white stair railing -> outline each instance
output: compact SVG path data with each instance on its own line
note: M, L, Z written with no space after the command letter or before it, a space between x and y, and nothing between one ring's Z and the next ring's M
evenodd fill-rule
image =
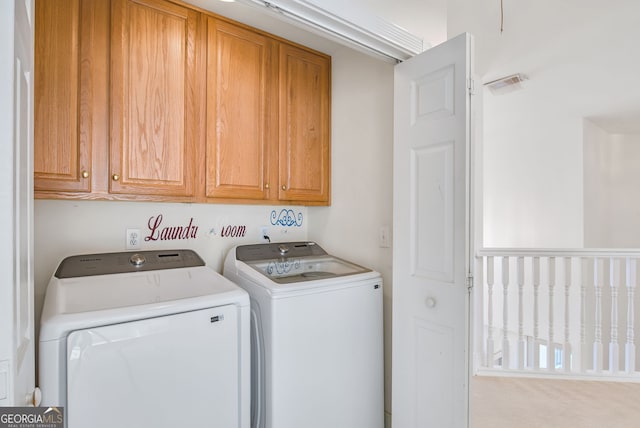
M476 301L482 302L476 322L483 322L475 331L476 371L496 371L551 375L601 377L631 377L640 379L640 373L636 369L637 352L635 335L640 333L640 317L635 315L635 292L640 251L606 250L546 250L484 249L477 253L475 280Z

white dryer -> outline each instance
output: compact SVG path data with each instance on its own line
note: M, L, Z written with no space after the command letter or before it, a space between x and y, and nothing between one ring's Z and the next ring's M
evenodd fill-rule
M197 254L189 250L97 254L69 257L62 262L48 285L42 314L39 347L39 380L43 406L64 406L67 428L134 427L248 427L250 410L249 298L246 292L205 265Z
M249 292L251 298L252 366L252 428L382 428L384 424L383 347L383 301L381 274L329 255L315 242L292 242L237 246L226 257L223 274Z

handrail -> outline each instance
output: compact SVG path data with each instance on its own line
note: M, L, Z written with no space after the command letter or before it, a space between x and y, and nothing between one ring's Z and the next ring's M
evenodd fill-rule
M607 248L603 249L591 248L534 248L481 248L476 251L476 257L498 256L496 257L507 256L511 257L516 256L558 257L640 257L640 248L617 249Z

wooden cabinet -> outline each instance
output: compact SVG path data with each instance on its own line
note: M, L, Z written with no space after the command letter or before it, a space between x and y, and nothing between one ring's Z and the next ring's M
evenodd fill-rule
M207 69L207 128L206 151L206 196L212 198L266 200L271 197L271 183L278 179L271 176L278 170L271 165L274 158L273 143L277 137L277 129L274 125L277 97L276 87L272 82L277 79L272 60L275 42L261 34L209 17L208 22Z
M35 2L35 72L34 151L34 184L35 190L91 192L91 141L87 122L81 119L86 116L89 94L80 92L80 82L88 77L86 66L80 62L81 51L90 43L90 21L82 19L81 0L49 0Z
M110 187L109 193L153 195L193 196L196 167L197 112L198 108L196 93L197 81L196 50L199 16L198 12L161 0L112 0L111 73Z
M37 198L106 199L206 202L330 204L330 58L259 31L189 7L183 3L164 0L113 0L99 3L91 0L37 0L36 66L35 189Z
M330 188L330 59L289 44L282 43L280 47L279 64L279 165L280 175L279 200L329 203Z
M328 204L330 195L330 58L281 41L274 40L238 26L210 18L208 24L207 111L207 156L206 197Z

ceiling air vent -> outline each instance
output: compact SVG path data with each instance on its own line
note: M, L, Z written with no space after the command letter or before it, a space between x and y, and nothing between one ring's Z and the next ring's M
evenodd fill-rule
M502 93L509 92L523 88L522 83L523 81L527 80L527 77L518 73L498 79L485 83L484 82L484 86L488 87L493 93Z

